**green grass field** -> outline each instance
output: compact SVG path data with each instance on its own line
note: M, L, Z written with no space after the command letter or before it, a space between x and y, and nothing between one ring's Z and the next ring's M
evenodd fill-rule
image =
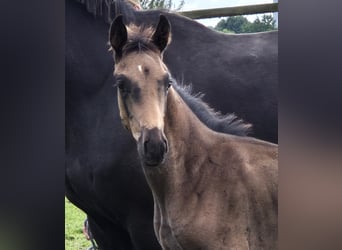
M85 213L73 205L70 201L65 198L65 250L85 250L91 246L91 242L87 240L86 239L82 231L83 227L83 224L86 217Z

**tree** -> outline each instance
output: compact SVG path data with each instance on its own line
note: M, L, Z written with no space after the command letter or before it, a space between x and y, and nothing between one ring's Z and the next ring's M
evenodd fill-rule
M262 17L262 21L266 26L271 28L274 29L275 29L275 25L276 21L274 20L272 15L265 15L265 13Z
M143 9L169 9L167 10L173 9L174 11L178 11L184 6L185 0L181 0L178 6L176 7L172 0L140 0L140 4Z
M236 33L241 33L242 31L243 26L247 23L248 23L248 21L245 17L241 16L237 16L233 17L227 18L226 26L228 30L231 30L235 32Z
M259 17L252 23L250 23L246 24L243 28L243 32L248 33L255 32L259 32L275 30L276 29L275 24L276 21L274 20L272 15L268 15L264 14L262 17L261 21L259 18Z
M215 27L216 30L227 33L247 33L258 32L274 30L276 29L275 24L275 20L274 20L272 15L266 15L264 14L261 19L261 21L259 17L252 23L247 20L247 18L240 16L229 17L225 19L220 20L220 21Z
M245 17L241 16L235 16L233 17L228 17L227 19L223 19L216 25L215 29L219 31L223 31L224 33L224 30L231 31L232 31L235 33L241 33L244 25L248 23L248 21Z

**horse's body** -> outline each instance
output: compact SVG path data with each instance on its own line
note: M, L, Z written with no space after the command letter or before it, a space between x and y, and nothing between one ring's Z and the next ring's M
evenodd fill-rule
M154 196L155 206L155 221L159 240L165 249L177 249L174 245L179 245L181 249L276 249L277 229L277 147L272 144L250 138L238 137L214 132L202 124L180 98L176 92L170 89L167 100L167 107L165 121L165 135L169 142L169 153L172 157L167 158L166 162L157 169L144 168L147 180L150 184Z
M87 12L84 6L67 0L66 5L66 162L66 194L69 200L88 214L90 228L101 250L125 249L161 249L154 235L152 222L153 214L153 200L138 162L136 150L134 142L122 127L118 117L116 96L113 90L113 60L108 50L108 26L102 19L97 20Z
M128 29L128 36L120 17L115 20L111 29L111 43L115 53L115 73L118 89L118 100L121 119L124 125L132 134L137 143L139 155L147 181L152 191L154 202L154 225L157 238L163 249L277 249L277 213L278 147L274 144L248 137L241 137L215 132L204 125L190 109L175 89L174 83L170 85L168 71L161 61L163 51L169 40L169 25L167 19L161 15L160 21L154 33L142 30L140 35L132 28Z
M164 249L277 249L277 147L273 144L253 139L217 133L209 129L201 123L175 91L171 88L168 95L165 122L165 135L169 143L169 156L164 163L156 168L144 167L145 175L153 193L155 205L155 225L158 239Z
M101 249L160 249L154 235L152 223L153 211L153 200L140 167L134 141L122 127L118 118L116 96L112 89L113 81L113 62L107 47L109 25L102 19L107 19L107 14L105 1L95 1L102 5L104 18L100 17L94 18L83 5L70 0L66 4L66 195L74 204L86 212L89 217L89 223L95 238ZM166 14L173 26L173 43L164 56L167 65L177 79L183 79L187 82L193 82L193 88L196 92L200 91L206 94L204 98L216 108L226 113L233 112L253 124L253 136L271 141L277 141L277 32L235 36L229 36L212 31L189 19L173 14ZM138 23L154 23L158 18L160 11L137 12L132 10L126 10L123 2L121 12L126 15L127 22L134 20ZM214 127L217 131L222 131L222 126Z

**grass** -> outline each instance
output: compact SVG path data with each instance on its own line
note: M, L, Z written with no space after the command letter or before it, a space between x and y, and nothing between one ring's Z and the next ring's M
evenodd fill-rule
M65 198L65 250L84 250L88 249L91 245L91 242L87 240L86 239L84 235L82 230L83 228L83 224L86 217L85 213L73 205L70 201Z

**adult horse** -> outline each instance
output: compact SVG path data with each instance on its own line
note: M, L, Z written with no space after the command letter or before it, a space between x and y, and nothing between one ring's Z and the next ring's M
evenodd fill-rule
M134 142L120 124L118 117L116 96L113 89L113 62L107 47L109 23L104 21L109 19L110 14L115 12L114 4L109 4L105 1L89 1L88 10L97 12L98 18L90 14L85 5L69 0L66 4L66 195L74 204L86 212L89 218L89 223L97 242L102 249L159 249L159 245L154 235L152 226L153 206L152 196L144 178L139 162ZM276 142L277 132L277 32L248 35L225 35L211 30L191 20L172 13L164 13L170 21L173 28L173 43L165 54L166 63L175 78L194 83L193 89L205 93L205 101L225 113L233 112L253 124L253 136ZM117 2L120 12L125 14L126 22L134 21L139 24L153 24L158 20L160 11L135 11L123 2ZM222 123L212 123L211 127L222 132Z
M114 74L116 81L119 111L122 123L129 130L136 141L140 160L148 183L152 191L154 200L154 225L156 236L163 249L206 249L210 250L223 249L277 249L277 209L278 149L277 145L249 137L240 137L213 131L202 123L186 104L187 97L171 78L168 69L162 61L162 55L171 39L170 25L166 17L161 15L156 29L133 26L125 27L120 16L114 20L110 30L110 41L115 54L115 69Z

